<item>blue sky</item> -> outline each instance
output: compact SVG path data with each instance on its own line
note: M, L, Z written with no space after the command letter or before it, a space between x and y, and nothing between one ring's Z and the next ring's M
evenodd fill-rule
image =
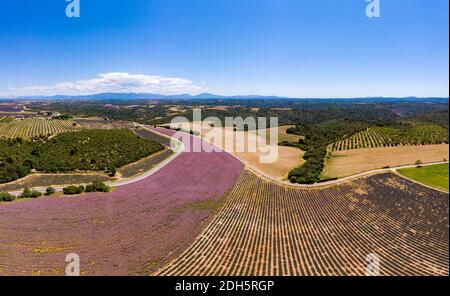
M81 17L69 19L65 14L66 0L3 0L0 4L0 96L55 94L81 94L106 91L149 91L163 93L192 93L209 92L226 95L243 94L275 95L297 97L422 96L448 96L449 64L448 0L381 0L381 18L368 18L365 14L366 0L135 0L131 1L99 0L81 0Z

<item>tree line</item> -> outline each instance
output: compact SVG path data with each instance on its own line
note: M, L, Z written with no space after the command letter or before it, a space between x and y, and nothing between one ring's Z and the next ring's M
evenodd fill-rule
M312 184L320 181L322 172L324 167L325 158L327 154L327 146L343 138L364 130L368 127L367 123L353 121L343 119L339 120L333 120L311 125L305 124L299 124L294 127L288 129L287 133L295 134L304 136L304 139L300 139L298 144L295 146L305 151L304 158L306 162L301 166L291 171L288 176L289 180L294 183Z

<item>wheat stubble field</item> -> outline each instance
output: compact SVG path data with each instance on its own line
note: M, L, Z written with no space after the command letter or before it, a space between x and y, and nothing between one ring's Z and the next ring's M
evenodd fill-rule
M184 254L156 274L163 275L364 275L367 255L376 252L381 258L381 274L386 275L448 275L449 244L449 202L448 195L421 186L390 173L376 175L321 189L302 189L285 187L262 179L246 169L239 179L222 210Z
M324 174L327 177L344 177L371 170L378 169L388 166L392 166L413 165L419 159L422 163L443 161L449 159L449 144L440 144L438 145L398 146L394 147L368 148L331 152L331 158L326 163Z
M206 124L202 124L198 122L184 122L179 124L165 125L174 128L180 127L186 130L192 130L199 131L202 137L207 141L237 157L245 164L271 178L281 180L286 179L288 174L293 168L301 166L305 162L303 158L304 151L297 148L284 146L278 146L278 142L289 140L297 140L301 138L300 136L285 133L290 126L284 126L262 130L257 132L239 131L235 131L230 127L211 127ZM264 157L270 155L270 152L276 153L277 157L270 161L265 162L260 160ZM276 142L270 143L270 134L278 130L278 138Z

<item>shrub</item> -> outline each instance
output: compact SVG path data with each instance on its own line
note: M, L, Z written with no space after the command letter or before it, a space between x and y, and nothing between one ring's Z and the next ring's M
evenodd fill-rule
M55 190L53 187L48 187L46 190L46 191L45 195L48 196L55 194L56 191Z
M336 180L339 178L336 177L331 177L333 178L328 178L322 179L319 181L318 182L318 183L322 183Z
M16 199L16 197L8 193L4 192L0 192L0 202L10 202Z
M82 186L69 186L64 188L63 189L63 193L66 195L75 195L83 193L84 189L84 187Z
M112 167L108 168L107 172L109 173L109 177L115 177L116 175L117 170L116 169L114 166L110 166Z
M30 188L25 188L20 196L20 198L37 198L43 195L41 194L43 193L33 190L28 189Z
M93 183L86 186L85 192L108 192L110 191L110 187L103 183L104 182L98 181L94 181Z

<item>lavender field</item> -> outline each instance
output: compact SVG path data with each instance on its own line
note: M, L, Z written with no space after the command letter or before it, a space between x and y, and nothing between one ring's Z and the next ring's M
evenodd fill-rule
M78 253L81 261L81 274L86 275L125 275L149 273L153 271L172 258L180 254L193 240L213 214L221 196L233 186L243 170L243 166L237 159L226 153L194 153L184 152L155 174L144 180L121 187L108 194L87 194L71 197L54 197L23 201L0 205L0 275L63 275L66 264L65 258L68 253ZM163 130L167 135L173 132Z

